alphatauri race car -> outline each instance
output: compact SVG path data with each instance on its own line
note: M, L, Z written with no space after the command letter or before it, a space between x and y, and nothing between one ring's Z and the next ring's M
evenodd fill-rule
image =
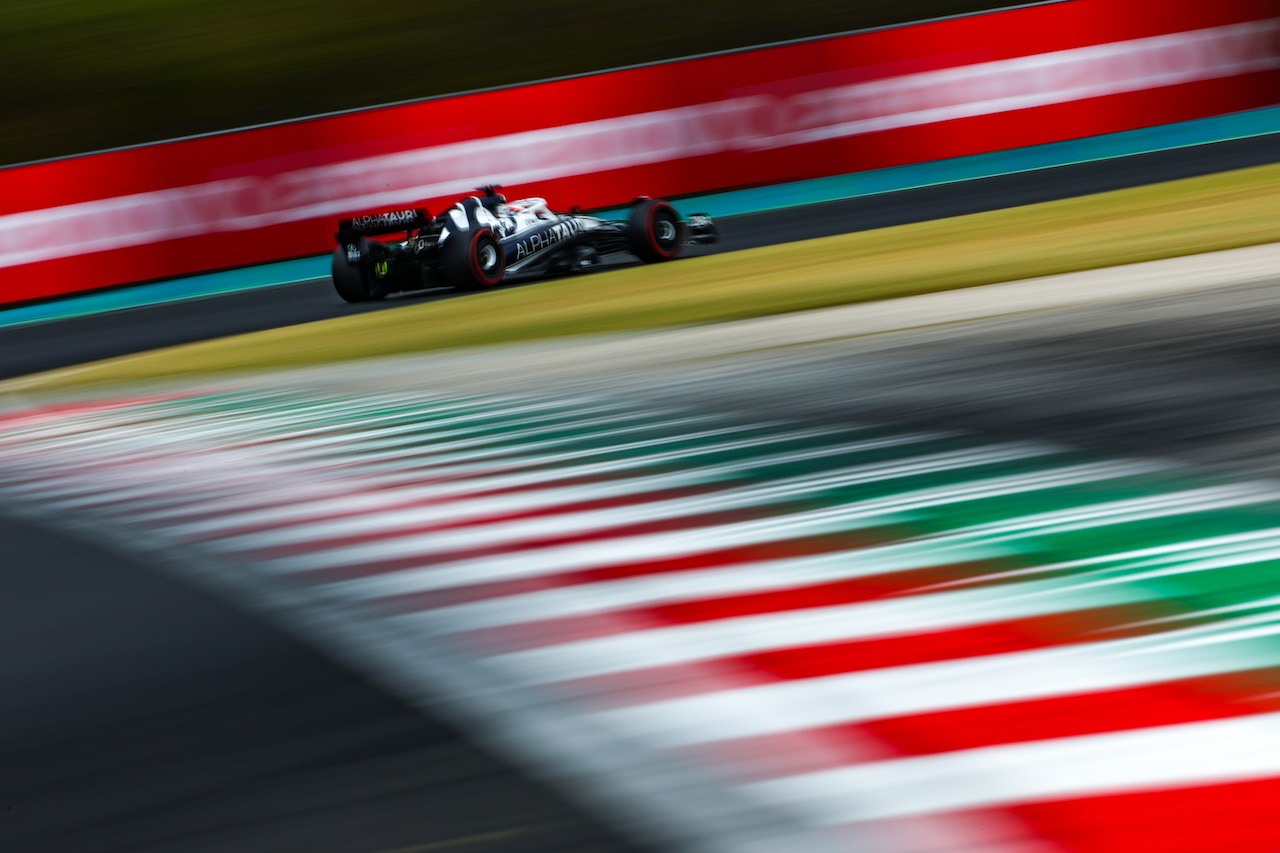
M626 222L594 217L575 211L567 214L552 212L541 197L508 202L494 185L461 200L435 218L423 209L410 209L355 217L339 221L331 272L337 293L349 303L379 299L391 293L441 287L469 290L492 288L512 274L544 275L583 271L597 265L606 254L628 253L648 263L676 259L685 244L713 243L719 235L711 218L699 213L683 219L672 205L659 199L637 199ZM403 233L403 239L382 242L371 237Z

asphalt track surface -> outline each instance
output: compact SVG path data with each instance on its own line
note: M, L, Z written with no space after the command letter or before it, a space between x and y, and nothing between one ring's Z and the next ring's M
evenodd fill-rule
M466 741L458 732L429 718L265 624L137 562L73 535L54 535L12 519L0 521L4 558L0 640L11 655L0 674L0 848L7 851L351 851L361 853L419 850L534 851L627 851L628 845L537 784Z
M461 736L256 619L65 529L54 535L24 520L0 520L4 559L0 639L10 654L0 674L0 850L198 851L625 850L631 843ZM1280 471L1280 384L1274 335L1280 312L1274 283L1103 309L1084 309L901 336L888 343L834 344L711 368L658 385L635 376L619 392L684 405L817 422L869 417L1028 438L1048 438L1111 453L1169 454L1197 464L1273 475ZM905 193L803 211L745 217L726 224L722 250L1005 206L1275 160L1278 145L1268 138ZM0 360L10 376L175 343L351 313L324 281L261 292L0 332Z

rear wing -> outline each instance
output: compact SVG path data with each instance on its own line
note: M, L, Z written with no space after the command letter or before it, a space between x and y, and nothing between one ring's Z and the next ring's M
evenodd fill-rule
M407 209L357 216L339 221L337 238L342 241L344 235L377 235L421 229L431 223L431 217L426 209Z

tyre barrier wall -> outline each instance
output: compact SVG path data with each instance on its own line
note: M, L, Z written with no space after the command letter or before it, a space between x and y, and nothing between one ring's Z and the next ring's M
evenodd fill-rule
M599 208L620 205L639 195L674 197L736 187L766 185L983 153L1221 115L1280 103L1280 21L1272 0L1070 0L408 103L0 169L0 304L12 304L123 284L322 253L330 247L336 218L363 211L441 204L486 183L503 184L508 195L541 194L555 207Z

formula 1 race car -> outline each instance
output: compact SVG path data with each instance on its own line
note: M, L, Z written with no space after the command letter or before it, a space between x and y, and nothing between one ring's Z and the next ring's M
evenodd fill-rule
M379 299L390 293L440 287L470 290L495 287L509 274L543 275L581 271L596 266L606 254L625 252L649 263L677 258L686 243L713 243L719 236L713 221L703 213L683 219L669 202L638 198L626 223L574 213L553 213L541 197L509 202L491 185L462 200L434 218L421 208L341 219L335 236L338 244L333 256L332 275L337 294L350 303ZM370 237L404 232L403 239L388 243Z

